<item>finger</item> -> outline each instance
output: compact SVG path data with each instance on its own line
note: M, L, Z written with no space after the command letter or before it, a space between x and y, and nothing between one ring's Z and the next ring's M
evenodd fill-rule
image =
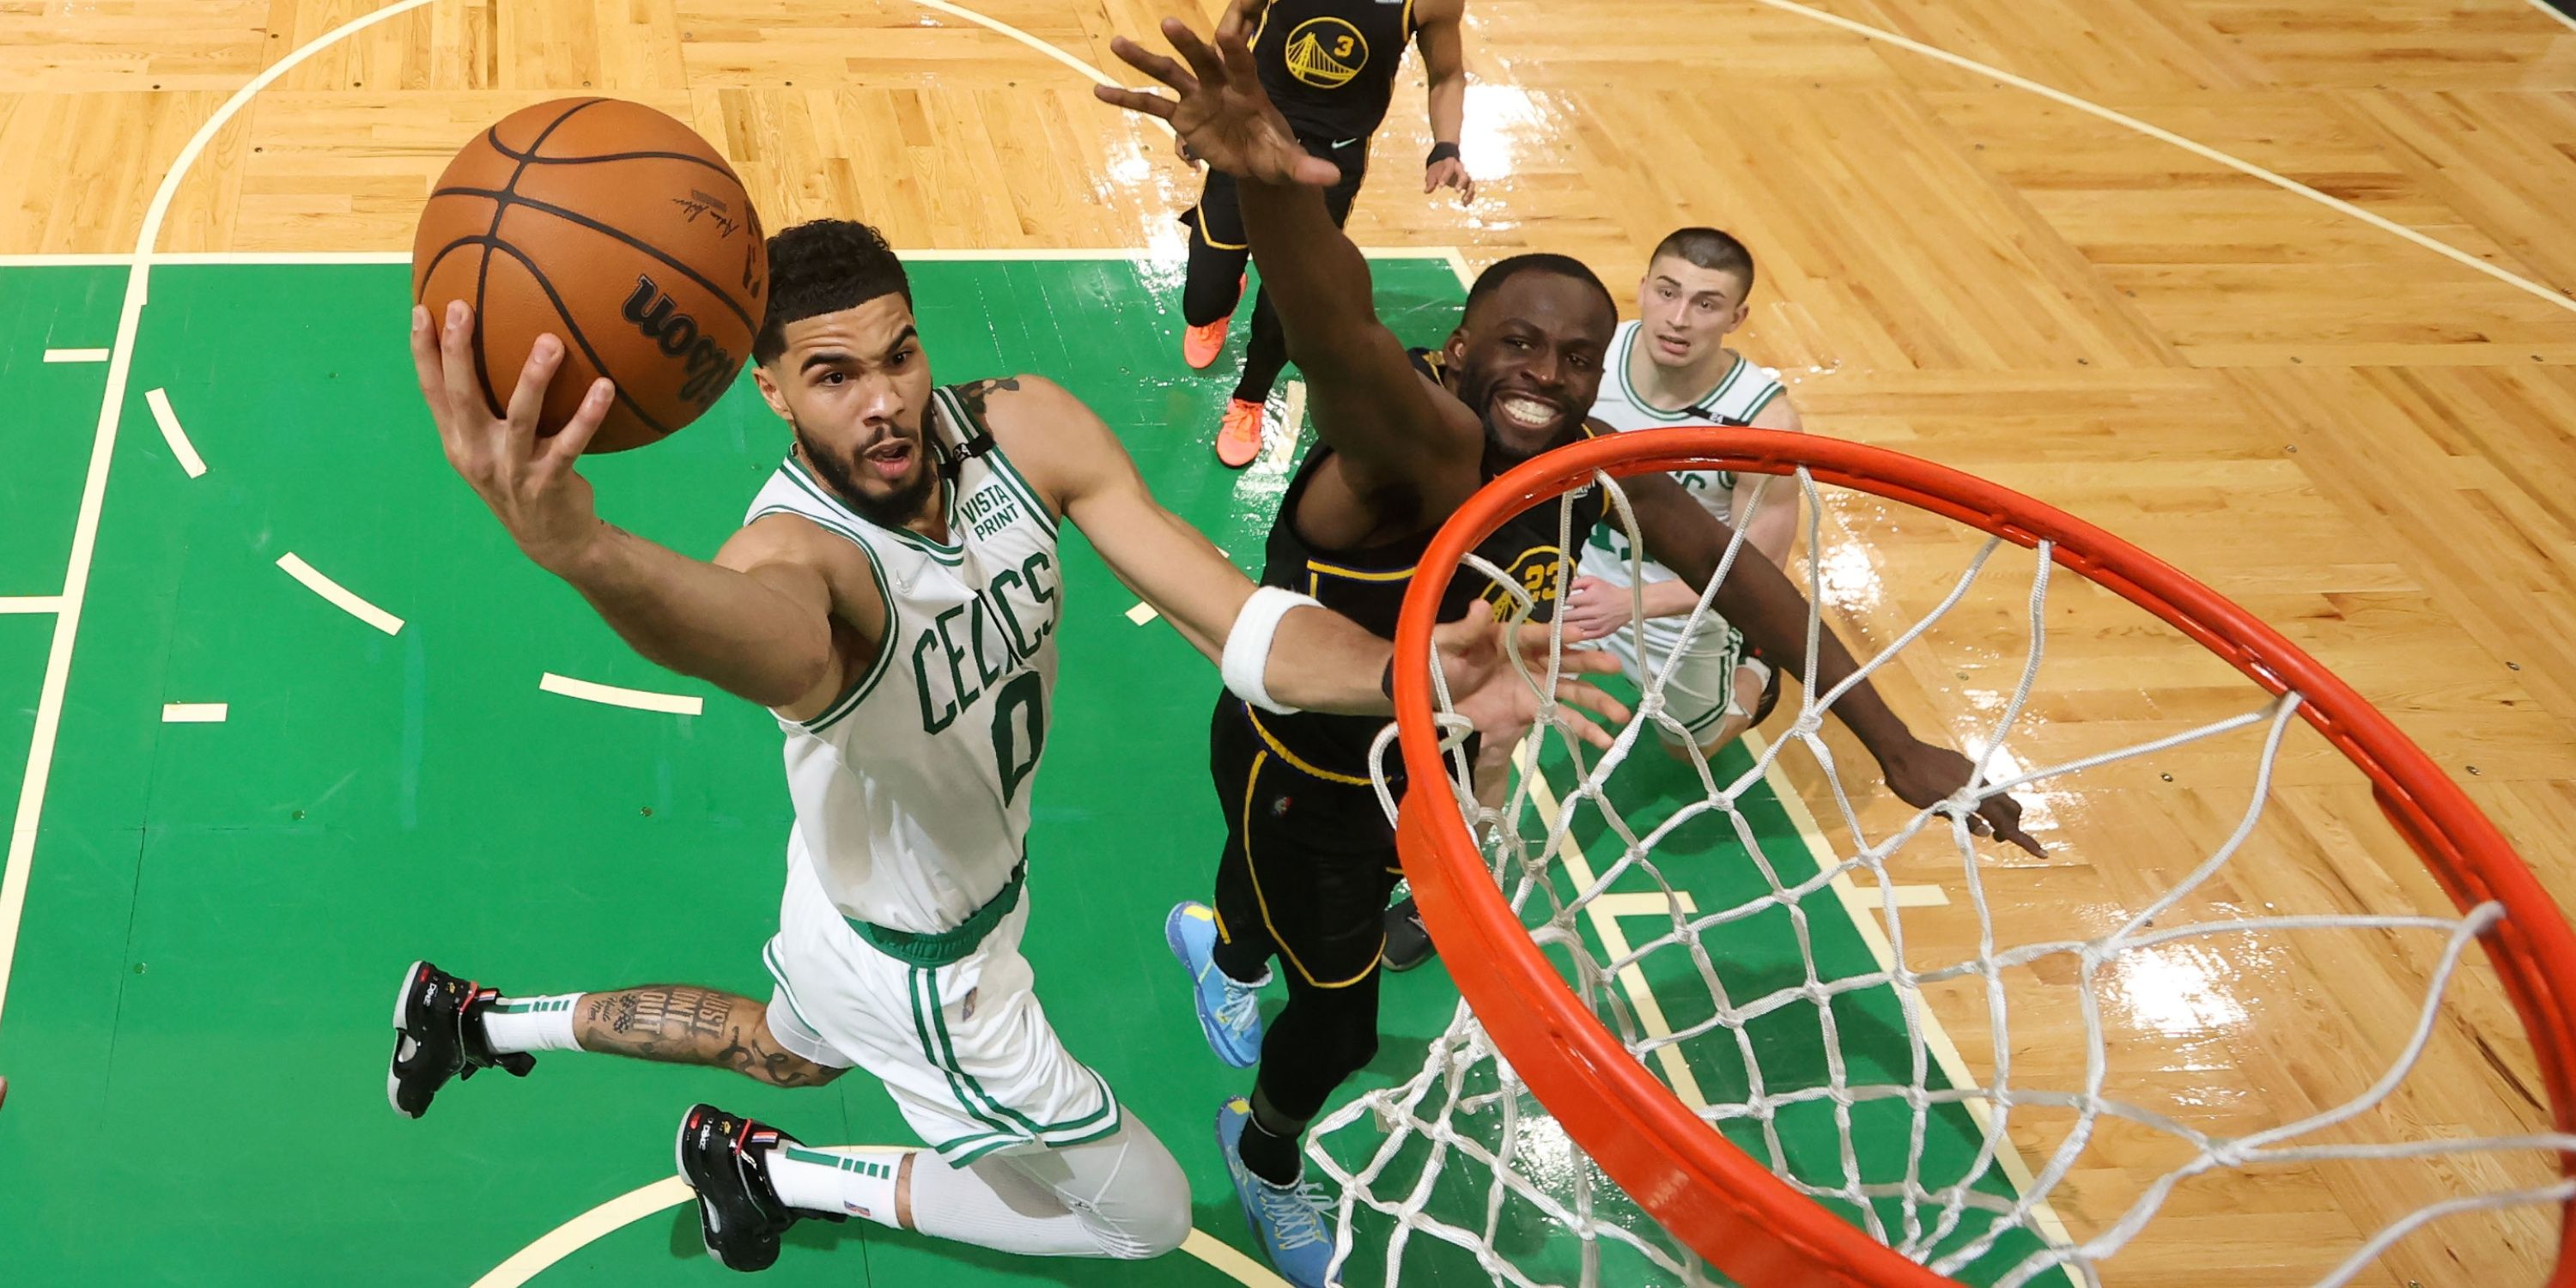
M416 305L412 312L410 344L422 396L444 433L446 409L443 364L429 311L426 307Z
M505 423L512 441L521 444L521 453L525 453L525 443L533 437L541 415L548 387L561 364L563 352L561 340L549 333L540 335L532 347L508 406Z
M1228 34L1241 34L1253 30L1257 15L1267 4L1269 0L1234 0L1223 12L1215 29L1221 41Z
M1474 199L1476 188L1476 184L1473 178L1461 171L1459 184L1461 205L1471 204Z
M1341 179L1341 170L1330 162L1307 154L1297 161L1292 168L1290 177L1297 183L1312 186L1329 188Z
M563 429L554 436L543 455L543 464L551 471L569 469L601 429L606 414L614 401L614 385L607 377L600 377L593 381L583 400Z
M1226 66L1218 51L1178 18L1166 18L1161 25L1161 30L1168 41L1196 75L1199 83L1211 86L1224 86L1227 80Z
M1198 83L1171 58L1151 52L1123 36L1113 37L1111 48L1114 54L1132 67L1181 93L1195 92Z
M1620 672L1624 666L1615 655L1597 648L1574 648L1564 651L1559 662L1561 672L1573 674L1610 674Z
M1137 91L1116 87L1095 85L1094 90L1095 96L1102 101L1130 111L1168 121L1172 116L1176 106L1174 102L1149 92ZM1184 156L1194 167L1197 159Z
M483 391L474 343L473 310L458 299L447 304L439 341L450 412L461 424L487 421L493 413L490 400Z
M1229 81L1234 84L1245 86L1259 93L1258 72L1249 49L1247 29L1239 27L1231 31L1219 30L1216 51L1222 60L1222 67Z
M1589 712L1617 725L1624 725L1633 718L1633 710L1610 694L1588 683L1568 680L1559 682L1555 692L1561 703Z
M1426 195L1435 191L1441 184L1442 180L1440 171L1436 169L1426 170L1423 190Z
M2021 810L2019 803L2008 796L1996 796L1980 805L1979 816L1989 824L1996 839L2014 844L2035 856L2044 857L2043 847L2019 826Z

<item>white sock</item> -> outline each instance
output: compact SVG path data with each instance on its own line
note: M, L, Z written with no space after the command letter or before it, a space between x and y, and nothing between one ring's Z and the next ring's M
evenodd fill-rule
M897 1229L895 1194L903 1156L916 1151L903 1149L822 1150L784 1143L773 1149L767 1161L770 1178L782 1202L795 1209L856 1215Z
M486 1041L496 1054L579 1049L574 1034L574 1009L583 994L573 994L527 998L500 998L479 1013Z

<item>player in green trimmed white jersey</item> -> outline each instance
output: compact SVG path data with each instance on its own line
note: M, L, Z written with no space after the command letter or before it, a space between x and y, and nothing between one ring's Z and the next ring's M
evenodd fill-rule
M674 985L518 998L416 961L398 992L387 1093L399 1113L419 1117L446 1082L495 1065L524 1076L538 1050L584 1050L733 1069L774 1086L821 1086L855 1065L879 1077L929 1149L813 1150L773 1127L700 1103L682 1116L676 1152L711 1253L738 1270L771 1265L793 1220L853 1216L1019 1254L1147 1258L1177 1248L1191 1227L1188 1185L1170 1154L1051 1029L1019 947L1030 909L1025 858L1031 779L1043 754L1063 597L1056 524L1074 520L1110 568L1221 668L1229 688L1266 709L1386 714L1392 645L1307 598L1254 585L1198 533L1155 502L1116 437L1077 397L1034 375L934 387L901 263L870 227L818 220L771 238L768 314L755 345L755 381L796 442L712 563L685 557L600 521L576 464L612 395L597 381L572 423L549 441L532 430L562 343L541 337L504 415L490 413L474 375L471 310L451 303L442 325L416 311L411 348L448 457L533 561L569 582L644 657L770 708L780 723L794 823L787 847L780 927L762 953L776 986L767 1005L717 989ZM1538 707L1490 620L1444 625L1437 646L1461 708L1492 736L1515 736ZM1558 695L1617 718L1617 705L1571 682ZM1545 627L1508 642L1546 667ZM1572 654L1570 670L1615 670L1614 659Z
M1638 318L1617 327L1591 417L1619 430L1713 423L1797 431L1802 425L1778 378L1723 343L1745 320L1755 272L1752 256L1736 238L1714 228L1692 227L1673 231L1656 247L1639 287ZM1663 668L1677 648L1684 654L1665 687L1668 710L1703 754L1712 755L1761 718L1777 691L1777 676L1767 663L1748 654L1742 634L1713 612L1686 641L1682 631L1700 596L1673 571L1650 558L1643 560L1642 616L1629 630L1640 597L1633 593L1631 551L1623 530L1607 523L1596 529L1568 598L1565 618L1572 637L1595 641L1621 658L1629 677L1640 683ZM1800 503L1793 479L1715 471L1675 471L1673 475L1702 505L1743 532L1748 544L1775 564L1783 563L1796 534ZM1657 727L1669 751L1688 757L1671 729Z

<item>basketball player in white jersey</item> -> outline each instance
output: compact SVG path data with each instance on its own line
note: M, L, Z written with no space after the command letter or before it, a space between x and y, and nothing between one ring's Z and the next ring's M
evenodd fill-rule
M700 1103L682 1117L676 1162L697 1196L705 1245L731 1268L766 1268L796 1218L851 1216L1021 1254L1144 1258L1178 1247L1190 1228L1189 1188L1169 1152L1057 1038L1019 948L1029 913L1024 848L1033 776L1044 748L1063 602L1057 523L1078 522L1104 561L1221 668L1229 686L1268 708L1385 712L1391 645L1309 599L1253 585L1201 536L1155 502L1109 427L1065 390L1034 376L934 387L901 262L866 225L821 220L773 237L768 315L754 347L757 385L796 443L711 563L685 557L600 521L575 462L614 393L600 380L565 431L541 441L532 429L562 344L540 339L504 416L493 416L476 387L470 309L451 303L442 328L417 311L411 346L447 455L533 561L567 581L644 657L772 709L781 725L793 813L778 931L761 955L776 984L768 1002L688 985L514 999L419 961L401 982L387 1092L397 1111L417 1118L447 1081L496 1065L524 1077L539 1050L584 1050L731 1068L776 1086L820 1086L856 1065L879 1077L928 1149L815 1150L768 1126ZM1491 625L1445 627L1441 653L1498 728L1524 727L1535 704L1503 659Z
M1620 324L1604 360L1604 376L1590 417L1618 430L1710 423L1798 431L1802 426L1775 372L1754 364L1724 342L1745 320L1755 273L1753 258L1737 239L1711 227L1676 229L1657 246L1639 286L1638 319ZM1703 754L1712 755L1765 715L1778 690L1774 669L1747 651L1742 633L1712 612L1687 641L1682 631L1700 596L1670 568L1649 558L1642 562L1643 618L1628 628L1640 598L1632 592L1631 550L1623 529L1604 524L1595 530L1568 598L1566 621L1573 637L1598 642L1621 658L1628 677L1642 685L1680 649L1682 656L1665 688L1668 710ZM1783 563L1797 530L1799 498L1792 478L1685 469L1671 473L1702 505L1743 532L1747 543L1775 564ZM1689 756L1669 727L1657 726L1668 751Z

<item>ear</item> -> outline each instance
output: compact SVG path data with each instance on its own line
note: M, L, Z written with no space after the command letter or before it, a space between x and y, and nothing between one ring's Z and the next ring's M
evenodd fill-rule
M1726 329L1731 332L1741 327L1747 320L1749 316L1749 303L1740 303L1734 310Z
M1451 369L1456 370L1463 364L1466 352L1467 340L1467 330L1463 323L1453 331L1444 344L1443 349L1444 359Z
M781 419L792 423L792 416L781 388L774 379L770 370L766 364L754 364L753 371L756 387L773 412Z

